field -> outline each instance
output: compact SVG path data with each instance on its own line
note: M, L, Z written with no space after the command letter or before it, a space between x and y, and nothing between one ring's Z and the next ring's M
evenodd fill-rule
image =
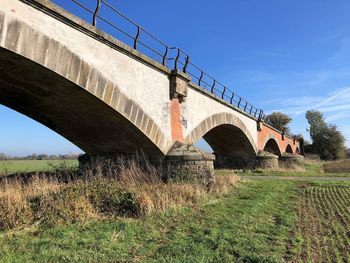
M59 192L56 185L39 184L35 186L47 189L43 192L53 191L49 198L39 199L29 192L30 206L19 206L18 214L15 210L16 222L15 227L0 230L0 262L267 262L350 262L350 181L320 181L318 177L311 181L303 181L304 175L335 176L340 174L324 172L326 166L330 167L333 163L313 163L305 167L305 171L269 171L241 172L241 174L274 175L283 175L288 180L244 180L236 182L219 195L209 195L202 189L188 185L176 184L170 187L183 190L170 191L168 186L160 184L154 188L151 184L146 187L136 183L132 188L114 188L115 181L89 186L79 184L63 188ZM120 214L115 217L94 214L93 207L84 203L90 191L102 201L103 209L115 209L114 199L119 199L117 195L128 196L128 205L140 208L139 201L150 209L140 209L152 213ZM46 206L26 224L19 215L33 206L43 205L46 201ZM0 212L0 228L2 218L7 218L8 214L1 215L1 211L11 211L10 207L2 206ZM300 181L291 181L286 177L298 174ZM227 171L219 171L221 180L226 177ZM22 203L19 193L14 198L14 202ZM337 168L347 166L347 162L333 166ZM0 185L0 198L5 196ZM341 175L350 176L341 168ZM53 219L47 225L47 215ZM43 164L47 169L52 166ZM137 198L140 193L142 198Z
M61 167L77 167L79 161L75 160L3 160L5 161L0 161L0 176L3 175L21 172L45 171L51 171Z
M286 170L272 171L263 170L249 171L237 171L241 175L257 175L262 176L266 175L287 176L314 177L350 177L350 160L343 160L345 161L329 162L306 162L304 170L290 171ZM19 172L47 171L51 171L58 168L63 167L71 167L73 168L78 166L78 160L9 160L7 161L0 161L0 176L5 174L9 174ZM218 170L215 172L219 175L222 174L226 174L233 171L227 170Z
M328 184L307 185L302 187L299 199L298 218L295 243L297 245L296 249L297 253L296 258L298 262L350 262L350 185L334 185Z
M282 176L289 177L287 176L306 177L350 177L350 160L348 159L343 161L329 162L322 161L318 162L306 162L304 168L305 169L293 170L281 169L276 171L264 170L253 170L237 171L239 175L246 176ZM217 170L216 173L221 175L232 172L231 170Z
M350 161L348 158L348 160L332 162L329 162L324 165L323 168L326 173L350 173Z
M0 233L0 252L5 262L155 262L281 262L288 254L289 234L292 230L296 217L295 212L295 182L285 182L271 181L269 182L244 182L237 188L233 188L231 193L219 199L211 199L196 205L136 219L130 218L121 218L113 220L101 220L82 223L65 224L54 227L44 228L35 225L19 230Z

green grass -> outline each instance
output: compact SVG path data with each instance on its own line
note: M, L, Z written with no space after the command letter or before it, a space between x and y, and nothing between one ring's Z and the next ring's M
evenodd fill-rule
M78 165L78 161L76 160L7 160L3 161L0 161L0 175L13 174L11 173L23 172L46 171L51 171L61 167L72 168L77 167Z
M350 173L348 171L350 164L350 160L347 160L339 162L326 162L324 161L312 163L305 163L304 170L295 171L291 170L279 170L275 171L267 170L251 170L237 171L238 174L244 176L244 175L251 176L249 175L256 176L288 176L311 177L350 177ZM233 171L227 170L216 170L216 175L223 175ZM332 172L325 172L324 169L326 166L327 170Z
M290 235L296 219L297 191L296 183L291 181L258 181L242 183L228 195L217 200L211 200L194 207L190 207L138 219L130 219L122 218L111 221L96 221L92 222L61 225L53 228L38 228L33 226L28 229L18 230L0 233L0 254L3 262L282 262L289 253Z

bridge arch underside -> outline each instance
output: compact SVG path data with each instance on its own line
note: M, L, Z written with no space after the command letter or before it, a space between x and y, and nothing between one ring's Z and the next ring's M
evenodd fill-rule
M123 154L131 154L142 151L148 156L157 157L164 157L163 152L139 129L119 112L108 105L102 100L73 82L41 65L3 48L0 48L0 103L25 115L41 123L64 137L79 147L88 154L93 155L107 156Z
M266 143L263 150L270 153L274 154L278 156L281 156L282 154L277 142L276 141L274 138L270 138Z
M210 146L213 150L216 158L214 165L216 168L234 168L234 169L254 167L256 160L256 154L254 149L251 143L247 137L241 129L233 125L229 124L222 124L212 129L205 134L203 138Z
M286 152L285 150L286 153L293 154L293 152L292 148L290 144L288 144L286 148Z

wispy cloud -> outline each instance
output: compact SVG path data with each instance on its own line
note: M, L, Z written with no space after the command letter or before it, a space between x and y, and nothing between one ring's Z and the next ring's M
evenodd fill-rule
M346 119L350 118L350 109L349 111L345 111L337 112L328 116L327 115L326 121L329 122L333 122L339 120ZM350 128L349 131L350 133Z
M305 113L306 111L311 109L318 110L325 113L336 113L333 118L338 120L342 118L346 118L350 116L346 113L350 113L350 87L345 87L329 94L323 97L317 96L308 96L289 98L280 99L274 102L279 104L280 108L278 109L272 110L269 112L277 111L281 111L291 115L294 117ZM338 113L342 110L342 114Z
M303 115L304 115L306 111L311 109L321 111L325 116L327 122L337 125L347 140L347 146L350 147L350 87L345 87L333 91L324 96L305 96L290 98L282 98L274 100L273 104L277 105L280 107L267 112L269 113L277 111L283 112L291 116L293 120L292 125L292 129L294 133L300 133L304 134L305 138L308 138L308 133L305 131L308 125Z

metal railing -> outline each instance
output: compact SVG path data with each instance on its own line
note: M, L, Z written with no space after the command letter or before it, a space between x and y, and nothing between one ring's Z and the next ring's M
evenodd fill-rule
M179 48L169 46L123 14L105 0L94 0L94 4L92 0L69 0L91 15L91 24L96 27L103 30L100 25L108 26L116 30L124 36L124 43L149 56L168 68L173 69L180 70L192 77L192 82L197 85L207 90L216 96L257 119L264 120L266 117L262 109L257 108L211 76L203 70L190 61L190 56ZM109 11L114 15L116 20L113 22L103 14L104 8L106 15ZM121 21L129 23L122 28L114 22ZM82 18L80 14L75 14L77 15ZM84 4L83 2L89 2Z

